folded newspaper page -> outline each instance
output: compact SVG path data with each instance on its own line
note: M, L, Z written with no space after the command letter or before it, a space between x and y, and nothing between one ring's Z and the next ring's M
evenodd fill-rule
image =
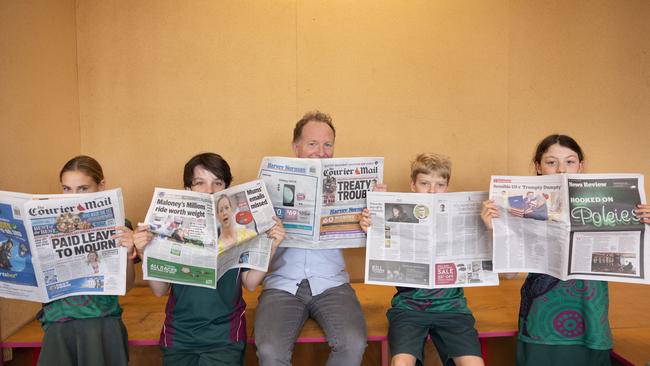
M383 182L383 158L376 157L352 158L311 159L277 157L264 157L260 167L259 176L265 182L278 217L282 220L287 234L281 246L320 249L355 247L365 247L365 234L359 226L360 213L366 206L366 193L372 191L376 185Z
M182 190L156 188L145 220L154 236L152 242L145 247L143 271L145 280L155 280L211 288L215 288L219 278L230 268L252 268L266 271L268 267L271 242L265 235L259 236L276 224L273 218L275 213L264 184L260 179L211 194Z
M253 269L265 272L268 270L268 266L270 259L272 240L268 238L265 234L261 233L252 239L237 245L219 254L218 258L217 273L217 278L221 278L223 274L230 269L235 268L244 268Z
M71 195L29 195L10 192L0 192L0 297L42 302L48 302L74 295L124 295L126 288L126 249L119 245L119 240L110 238L116 233L115 227L125 225L121 189L114 189L95 193Z
M490 195L500 210L501 216L493 220L494 268L495 272L530 272L547 274L563 280L580 279L636 283L649 283L647 265L650 265L650 257L647 250L646 226L636 217L634 210L638 204L646 202L644 190L644 176L636 174L559 174L539 176L493 176L491 180Z
M365 282L371 284L425 288L465 287L498 285L499 281L498 275L492 271L492 249L491 238L480 218L481 202L488 198L487 192L465 192L430 194L422 193L391 193L369 192L368 197L368 206L372 219L372 225L368 233L366 249L366 267Z

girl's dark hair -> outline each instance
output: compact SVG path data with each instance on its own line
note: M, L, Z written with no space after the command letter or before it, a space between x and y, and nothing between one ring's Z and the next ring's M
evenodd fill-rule
M59 177L61 182L62 177L65 172L72 171L79 171L85 174L93 179L96 184L100 184L104 180L104 176L103 171L101 166L94 158L84 155L80 155L73 158L66 163L61 170Z
M542 156L552 145L557 144L564 147L568 148L575 152L578 156L580 162L584 161L584 154L582 149L574 139L567 135L554 134L548 136L541 141L538 145L533 159L533 163L540 164Z
M194 167L201 166L212 173L218 178L224 181L226 188L229 187L233 179L229 165L220 155L213 153L201 153L193 157L185 164L183 176L184 184L185 188L192 188L192 181L194 177Z

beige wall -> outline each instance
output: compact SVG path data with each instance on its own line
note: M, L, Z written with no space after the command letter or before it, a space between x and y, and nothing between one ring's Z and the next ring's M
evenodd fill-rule
M2 142L0 146L0 190L40 193L55 192L59 190L57 179L58 171L65 161L80 151L79 110L77 87L77 73L75 7L75 1L0 1L0 124L2 132ZM25 322L32 319L35 312L40 308L39 304L0 299L0 337L4 338Z
M645 41L649 28L650 3L644 1L610 2L423 1L403 2L350 1L208 2L90 2L78 2L79 82L82 150L97 157L105 166L110 184L124 187L128 216L137 221L143 217L154 186L180 187L182 164L197 151L217 151L232 164L237 183L253 179L262 155L291 155L289 143L292 124L306 111L317 108L332 113L338 129L337 156L381 155L386 157L386 180L392 190L408 190L408 161L419 151L434 151L449 154L454 162L452 190L484 190L490 174L531 174L530 158L536 142L549 133L562 132L574 135L587 151L590 172L624 171L650 173L644 140L650 134L649 109L650 46ZM348 261L354 279L361 279L363 251L349 250ZM248 146L241 136L250 133Z
M539 3L508 1L334 2L293 1L203 2L117 1L79 2L77 13L81 147L104 163L112 186L124 186L128 215L138 220L144 215L153 185L180 187L182 165L192 154L205 150L221 152L232 164L237 183L253 179L262 155L290 155L289 141L292 124L304 112L317 107L332 114L338 127L337 156L378 155L386 156L386 180L393 190L407 190L408 162L416 152L428 150L449 154L454 162L453 190L485 189L489 174L527 174L532 171L529 162L535 143L549 132L564 132L574 135L587 151L590 171L627 171L650 172L650 160L645 158L643 140L650 130L644 118L649 114L650 47L646 41L650 4L646 2L561 1ZM249 132L249 146L241 137Z
M128 217L137 222L143 218L154 186L180 187L182 164L192 155L201 151L218 151L231 163L237 183L254 178L262 155L291 155L289 142L292 125L305 111L317 108L331 113L338 128L337 156L381 155L386 157L386 180L392 190L407 190L408 162L420 150L449 154L455 162L451 190L485 190L490 174L532 174L529 161L536 142L551 132L571 133L585 148L590 172L640 172L649 175L650 97L650 2L644 1L309 1L79 1L75 2L1 2L0 119L12 137L2 146L1 188L36 192L57 191L56 173L66 158L80 151L96 157L104 166L109 185L124 188ZM347 260L354 278L361 278L363 251L351 250ZM40 148L50 140L47 155Z
M155 1L79 2L78 11L79 77L82 150L96 157L104 164L110 185L124 187L128 217L141 221L146 211L154 186L181 187L183 164L194 154L204 151L220 152L231 164L237 183L254 178L260 159L264 153L286 154L288 129L285 122L293 120L296 113L295 40L295 9L292 3L276 1L270 2L164 2ZM274 146L279 139L282 146Z
M512 174L527 174L528 162L535 140L552 131L563 131L576 137L586 151L588 172L638 172L650 176L649 142L650 130L650 45L647 38L650 33L650 1L636 1L586 1L512 2L510 6L511 17L510 42L509 102L508 135L508 172Z

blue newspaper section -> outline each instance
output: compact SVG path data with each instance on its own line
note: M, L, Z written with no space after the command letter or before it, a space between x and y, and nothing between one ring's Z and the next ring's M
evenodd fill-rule
M36 287L38 286L32 261L32 255L27 237L27 234L22 220L14 219L13 206L0 203L0 282Z

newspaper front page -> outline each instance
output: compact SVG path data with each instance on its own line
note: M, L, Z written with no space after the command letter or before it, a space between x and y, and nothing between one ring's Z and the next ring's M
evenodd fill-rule
M492 271L492 252L491 239L480 218L481 202L487 198L487 192L465 192L430 194L406 193L391 193L369 192L368 197L368 206L372 219L372 225L368 233L366 249L366 283L384 285L424 288L464 287L498 285L498 275Z
M95 193L72 195L26 195L0 192L0 290L3 297L44 302L48 302L74 295L124 295L126 288L126 249L119 245L119 240L110 238L116 233L115 227L124 225L124 219L121 190L115 189Z
M647 268L650 258L646 250L646 226L633 214L637 204L646 202L643 176L635 174L560 174L531 177L517 176L493 176L491 181L490 196L499 208L502 217L493 220L494 258L495 272L531 272L548 274L562 280L581 279L637 283L649 283Z
M264 184L260 179L211 194L180 190L156 188L145 220L154 236L153 240L145 249L143 272L145 280L153 280L211 288L216 288L217 281L228 269L238 267L267 270L270 253L270 241L263 236L258 236L275 225L273 208Z
M287 235L281 246L320 249L355 247L363 247L365 243L365 234L359 226L360 213L366 206L366 193L372 191L376 185L383 182L383 157L360 158L305 159L280 157L265 157L260 165L259 177L264 180L277 214L284 224Z

